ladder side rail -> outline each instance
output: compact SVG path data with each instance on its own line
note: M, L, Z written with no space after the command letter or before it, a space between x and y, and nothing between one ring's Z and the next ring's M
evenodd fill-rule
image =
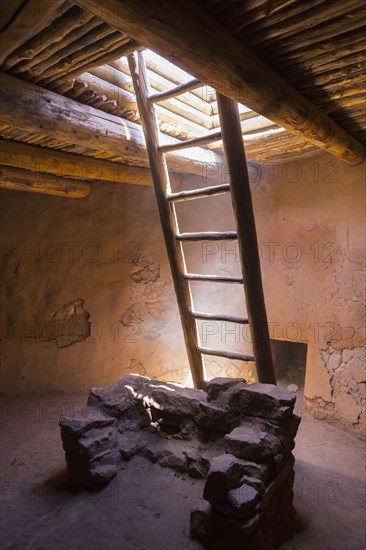
M267 317L264 298L257 238L254 214L243 140L242 136L238 106L235 101L217 92L217 98L226 162L230 178L232 204L236 221L239 248L249 323L258 378L258 382L276 384L276 380L270 345Z
M148 96L149 90L147 73L143 56L141 52L136 52L128 56L128 63L135 90L138 107L145 136L150 165L162 228L176 294L182 325L188 358L192 375L194 386L200 389L205 389L205 385L203 369L203 358L198 349L199 346L195 320L190 313L193 309L192 298L188 281L183 277L186 270L181 241L180 243L176 238L178 231L174 205L167 200L166 195L170 190L169 177L165 157L159 151L158 128L155 110L152 103L149 103Z

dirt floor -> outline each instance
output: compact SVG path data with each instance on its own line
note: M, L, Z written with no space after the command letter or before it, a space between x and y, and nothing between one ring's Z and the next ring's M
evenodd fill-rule
M140 457L133 458L107 487L98 493L76 492L68 487L66 470L58 423L61 414L86 403L86 394L49 393L44 395L1 397L2 429L1 460L1 526L0 545L3 550L197 550L202 547L189 539L189 513L202 494L203 481L192 479L151 463ZM366 547L365 530L365 447L363 443L332 425L321 422L303 410L301 394L295 411L302 416L295 452L296 459L295 504L301 526L292 540L283 546L283 550L362 550Z

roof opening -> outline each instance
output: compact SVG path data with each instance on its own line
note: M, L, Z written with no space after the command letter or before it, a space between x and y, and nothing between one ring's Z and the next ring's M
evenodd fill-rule
M169 144L177 140L187 140L197 138L217 131L220 126L215 90L209 86L203 84L196 88L185 92L174 98L170 98L156 104L156 110L163 143ZM123 114L124 118L139 122L137 105L126 56L112 62L96 68L89 72L94 76L96 85L98 85L98 78L107 79L110 84L116 87L115 93L124 96L117 98L117 103L127 104L128 110ZM181 69L154 52L148 49L143 52L148 73L149 81L152 94L166 91L193 79L192 75ZM244 141L254 140L284 131L271 121L248 108L244 104L239 104L239 110ZM218 152L222 151L222 141L216 141L205 146L206 155L202 160L210 163L209 150ZM188 149L182 151L178 154L189 158L193 154L197 159L198 150L203 148L196 147L194 152ZM81 80L89 74L79 76Z

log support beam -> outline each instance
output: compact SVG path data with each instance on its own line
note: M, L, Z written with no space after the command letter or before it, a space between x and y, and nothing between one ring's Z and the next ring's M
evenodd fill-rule
M97 181L105 181L113 183L125 183L152 186L152 182L151 173L149 169L136 166L130 166L108 161L45 148L4 139L0 139L0 164L11 167L23 169L33 172L42 172L64 178L78 179L86 181L90 180ZM177 186L181 178L177 176Z
M49 137L66 145L71 143L89 150L112 153L123 160L125 164L148 168L149 166L145 142L140 125L88 106L7 74L0 72L0 123L25 132ZM202 178L209 170L213 172L213 179L219 179L220 175L211 167L221 167L223 163L223 156L209 150L200 150L188 154L184 153L167 155L167 160L170 168L173 172L195 174ZM174 139L162 136L162 143L173 143Z
M44 148L4 139L0 139L0 165L23 169L32 172L41 172L59 177L87 181L142 185L149 186L153 185L150 169L137 166L131 166L105 160ZM182 176L177 174L171 174L171 180L173 188L179 187L182 182Z
M0 188L4 188L9 189L64 197L69 198L85 198L89 193L91 188L89 184L84 182L63 178L48 174L42 173L36 173L21 169L4 166L0 166Z

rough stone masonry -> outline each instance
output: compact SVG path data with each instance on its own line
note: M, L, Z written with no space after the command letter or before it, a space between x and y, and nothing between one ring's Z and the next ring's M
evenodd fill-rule
M87 405L82 409L60 420L61 434L71 480L80 486L96 490L107 484L132 456L139 454L163 467L169 467L195 478L201 478L203 483L202 505L191 512L191 536L211 550L241 549L262 550L276 549L290 535L293 515L294 458L292 452L300 418L293 413L296 396L287 391L271 384L248 384L242 379L216 378L207 383L207 392L151 379L137 375L127 375L110 386L90 389Z

